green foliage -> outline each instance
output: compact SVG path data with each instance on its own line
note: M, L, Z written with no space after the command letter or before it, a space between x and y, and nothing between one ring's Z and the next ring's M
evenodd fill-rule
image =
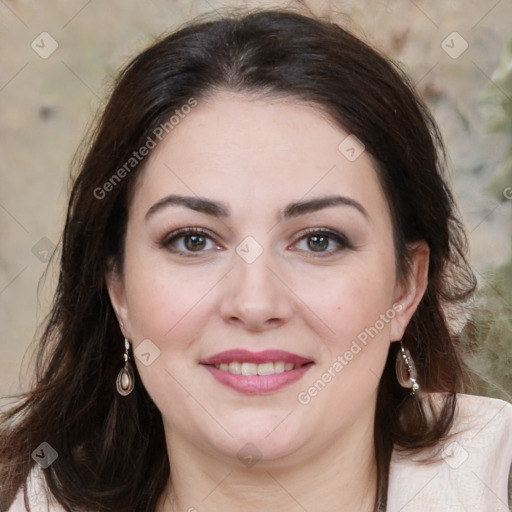
M483 285L480 290L471 324L464 329L463 336L469 350L468 362L475 375L475 393L507 400L512 400L512 259L499 267L485 273ZM504 190L512 186L512 32L505 42L498 66L491 78L491 83L482 95L483 106L488 110L488 130L494 132L507 132L510 136L510 147L506 156L499 166L485 192L495 197L500 201L506 201Z
M512 32L506 40L500 57L498 66L491 77L491 82L482 95L482 103L488 114L488 130L492 132L505 132L509 134L511 144L507 155L497 169L494 177L487 188L487 192L502 201L508 200L503 194L504 188L512 186Z
M463 332L463 336L468 346L469 352L467 362L475 374L475 391L482 395L511 400L512 381L512 260L486 275L486 281L479 294L476 308L473 315L472 324L468 324Z

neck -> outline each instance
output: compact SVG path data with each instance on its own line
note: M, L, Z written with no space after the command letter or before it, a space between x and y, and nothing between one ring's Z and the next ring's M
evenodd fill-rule
M368 428L363 432L355 430L352 434L345 433L313 456L300 461L270 460L261 460L250 468L244 467L237 459L231 460L205 453L174 434L167 436L172 478L172 490L163 497L159 512L240 512L261 512L262 506L273 512L306 511L339 512L374 512L377 492L377 469L373 438L373 428Z

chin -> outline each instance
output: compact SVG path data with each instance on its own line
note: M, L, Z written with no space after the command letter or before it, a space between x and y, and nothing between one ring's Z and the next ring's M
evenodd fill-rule
M290 411L285 411L281 414L270 413L266 414L259 412L252 413L242 412L235 418L226 427L233 437L227 441L230 447L226 446L230 456L234 456L241 459L246 453L250 456L261 458L261 462L268 461L274 461L293 455L304 444L307 434L304 422L296 423L297 417L292 421L287 417Z

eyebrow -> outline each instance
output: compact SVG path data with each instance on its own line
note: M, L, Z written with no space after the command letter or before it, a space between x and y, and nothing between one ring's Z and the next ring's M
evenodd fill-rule
M161 199L150 207L145 216L146 220L157 212L169 206L183 206L198 212L217 217L229 217L229 207L223 203L199 197L175 195L170 195Z
M182 206L198 212L212 216L225 218L230 216L230 208L225 203L195 196L170 195L161 199L151 206L145 216L146 221L157 212L170 206ZM308 200L292 202L279 212L278 221L283 220L314 212L326 208L338 206L346 206L354 208L366 218L370 217L367 211L358 201L348 197L336 195Z
M285 207L280 216L280 220L294 217L308 213L331 207L340 206L346 206L354 208L362 214L366 218L370 217L367 211L357 200L344 196L336 195L321 198L317 198L305 201L300 201L291 203Z

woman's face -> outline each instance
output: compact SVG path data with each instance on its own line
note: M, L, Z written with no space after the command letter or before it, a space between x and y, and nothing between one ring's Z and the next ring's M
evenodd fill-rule
M397 282L391 215L370 156L356 141L313 108L289 100L253 98L223 91L200 103L179 122L152 153L138 183L129 214L123 276L108 276L109 293L126 337L133 343L137 368L147 390L162 414L168 441L220 458L251 456L268 460L304 460L330 448L356 429L371 435L377 388L391 341L399 340L423 292L428 256L426 246L419 244L408 282Z

